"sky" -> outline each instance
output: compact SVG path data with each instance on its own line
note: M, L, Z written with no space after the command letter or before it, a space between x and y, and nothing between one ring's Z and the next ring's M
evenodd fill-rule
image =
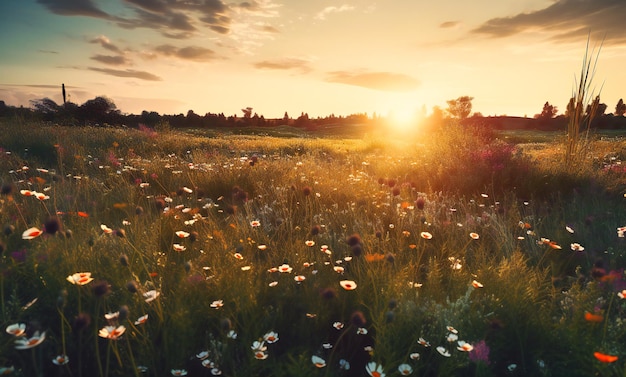
M486 115L534 116L549 102L562 114L579 78L588 40L588 53L597 62L591 88L613 112L618 100L626 96L626 0L339 0L252 0L231 2L226 0L0 0L0 100L12 106L30 106L30 100L47 97L62 104L61 86L64 82L70 101L80 104L99 95L111 98L121 112L138 114L145 110L167 114L206 113L243 114L241 109L248 107L266 118L282 118L285 112L294 118L305 112L311 117L363 113L387 116L431 112L434 105L446 109L446 101L463 96L473 96L473 111Z

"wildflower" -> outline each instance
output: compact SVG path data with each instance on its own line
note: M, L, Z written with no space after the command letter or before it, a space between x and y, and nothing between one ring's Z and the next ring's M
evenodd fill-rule
M489 354L490 350L488 345L486 344L485 340L481 340L473 345L473 349L468 353L470 360L476 363L481 362L485 363L486 365L490 364L489 358Z
M341 322L334 322L333 325L334 328L338 330L340 330L344 328L344 324Z
M204 360L208 358L209 354L209 352L207 351L203 351L197 354L196 353L196 357L201 360Z
M313 364L318 368L322 368L326 366L326 361L320 357L315 355L313 355L311 359Z
M147 322L148 318L148 314L145 314L137 319L134 323L135 325L139 325L144 324Z
M251 269L253 267L248 265L246 266L242 266L241 269L243 271L247 271Z
M410 375L413 371L412 367L410 365L406 364L402 364L398 366L398 370L401 375L405 376Z
M459 342L458 340L458 345L457 349L464 352L469 352L473 350L473 346L470 344L462 340L460 340Z
M420 235L422 238L429 240L433 238L431 237L433 237L431 233L427 232L421 232Z
M171 372L172 375L175 376L185 376L187 375L187 371L184 369L172 369Z
M279 334L273 331L270 331L263 336L264 342L265 340L268 344L272 344L278 341L279 340L278 335Z
M291 273L293 269L294 268L290 267L288 264L284 264L278 267L278 271L282 273Z
M179 231L175 232L176 236L180 238L186 238L190 236L190 233L183 231Z
M308 241L305 241L305 245L309 247L313 247L315 245L315 241L310 240L306 240Z
M626 290L623 290L617 293L618 297L622 298L620 299L625 299L626 297Z
M57 356L51 361L56 365L60 365L59 366L69 363L69 357L66 355L62 354Z
M124 326L121 325L116 328L115 326L105 326L104 328L100 329L98 335L103 338L114 340L116 340L122 335L123 335L126 329Z
M237 333L233 330L231 330L226 334L227 338L235 340L237 337Z
M447 350L442 346L438 346L436 349L442 356L447 357L451 357L451 355L448 350Z
M101 224L101 230L106 234L111 234L113 233L113 229L110 228L106 225L105 224Z
M323 343L322 346L324 349L332 349L333 347L334 346L330 343Z
M452 343L458 340L458 335L454 333L450 333L449 335L448 333L447 340L448 342Z
M386 375L383 371L382 365L378 364L375 362L369 362L366 366L366 370L368 374L372 377L385 377Z
M173 250L179 252L185 251L186 249L186 247L182 245L176 243L174 244L173 245Z
M430 347L430 343L424 339L425 338L420 337L417 342L421 345L425 347Z
M340 359L339 364L339 369L342 370L349 370L350 368L350 364L347 360L343 359Z
M268 284L269 286L270 287L274 287L278 285L278 282L277 281L273 281Z
M600 361L600 362L607 363L612 363L618 360L618 356L610 355L598 352L594 352L594 357Z
M39 229L36 227L32 227L24 231L22 235L22 239L26 240L30 240L35 238L43 234L43 231Z
M267 359L268 355L263 351L255 351L254 355L256 359L261 360Z
M345 268L341 266L334 266L333 268L335 272L340 273L338 274L342 274L345 270Z
M107 281L101 280L102 281L97 281L92 287L93 294L97 297L102 297L110 293L111 286L110 285Z
M345 289L346 290L353 290L357 288L357 284L354 281L350 280L341 280L340 283L341 287Z
M28 338L24 337L18 338L15 342L16 346L15 347L16 349L21 350L30 349L39 345L45 340L45 332L41 333L37 330L32 337Z
M477 281L478 280L473 280L471 284L472 284L473 287L477 289L479 288L483 288L483 284Z
M84 285L94 280L91 276L91 272L79 272L68 276L66 279L67 280L71 283L77 285Z
M578 243L572 243L571 246L571 250L581 252L585 250L585 248L581 245Z
M267 350L267 348L264 341L254 341L251 347L252 350L255 351L259 351L263 352Z
M454 270L460 270L462 267L461 260L453 257L448 257L449 261L453 263L449 266Z
M250 222L250 226L254 228L255 227L259 227L261 225L260 221L256 220L254 220Z
M603 316L598 314L593 314L589 312L586 311L584 315L586 321L598 323L603 321Z
M159 292L155 290L151 290L146 292L142 295L145 297L145 302L149 303L150 302L154 300L158 297L160 296L160 292Z
M115 312L109 312L104 314L105 319L110 320L117 319L119 317L120 313L119 311Z
M366 335L368 332L369 331L365 328L359 327L358 329L357 327L357 332L355 332L359 335Z
M469 234L470 238L474 239L475 240L479 239L480 237L478 233L473 232Z
M222 308L224 304L223 305L223 300L214 300L210 305L210 307L217 309Z
M409 356L411 360L419 360L420 358L420 354L415 352L413 354L412 352Z
M213 367L212 369L211 367L211 374L215 376L221 375L222 373L222 371L218 368Z
M300 282L304 281L306 278L306 277L302 275L298 275L294 277L294 280L299 283Z
M267 249L267 245L263 244L261 244L257 246L258 250L259 250L263 251Z
M20 337L24 335L25 335L26 325L22 323L17 323L7 326L6 331L7 333L16 337Z

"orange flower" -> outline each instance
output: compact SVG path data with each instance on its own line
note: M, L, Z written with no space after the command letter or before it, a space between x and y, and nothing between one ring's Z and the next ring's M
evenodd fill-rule
M618 356L610 355L598 352L594 352L594 356L601 362L606 363L610 363L614 362L618 360Z
M593 322L598 323L603 321L603 315L593 314L589 312L585 312L585 320L589 322Z
M385 257L385 255L380 253L371 253L369 254L365 254L365 258L367 262L375 262L383 260Z

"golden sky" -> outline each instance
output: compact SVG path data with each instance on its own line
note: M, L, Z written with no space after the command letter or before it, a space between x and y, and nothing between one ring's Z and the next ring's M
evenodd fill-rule
M232 2L221 0L4 0L0 4L0 99L11 105L29 106L29 100L48 97L61 104L61 83L65 83L71 101L80 104L98 95L108 96L123 113L138 113L145 110L168 114L186 113L190 109L203 116L206 112L242 115L241 108L249 107L267 118L282 117L285 112L294 118L304 111L311 116L399 113L429 111L435 106L446 107L446 100L466 95L474 97L473 109L485 115L533 115L540 112L546 100L563 111L578 79L589 34L594 57L601 45L593 87L612 113L619 98L626 97L626 21L626 0L438 0L335 1L327 0L255 0Z

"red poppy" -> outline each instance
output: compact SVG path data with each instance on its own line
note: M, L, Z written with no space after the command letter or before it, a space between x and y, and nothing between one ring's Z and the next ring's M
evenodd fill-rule
M593 314L589 312L585 312L585 320L589 322L593 322L598 323L603 321L603 315Z
M594 352L594 356L601 362L606 363L612 363L618 360L618 356L610 355L598 352Z

